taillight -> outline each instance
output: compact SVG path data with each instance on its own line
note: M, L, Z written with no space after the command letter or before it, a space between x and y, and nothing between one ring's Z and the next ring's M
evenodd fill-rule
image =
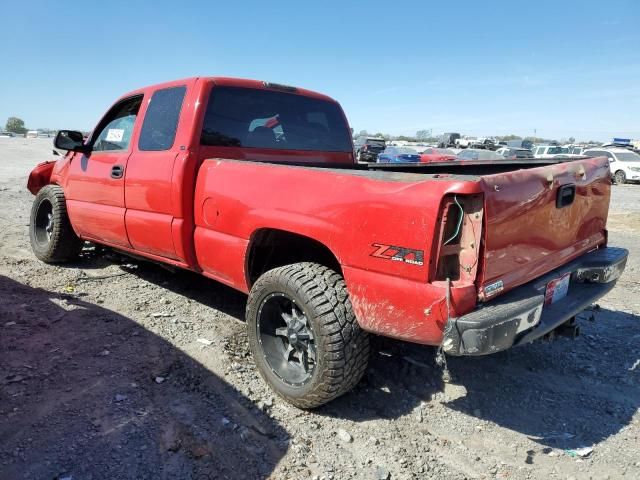
M434 259L431 278L435 281L444 281L448 279L466 284L475 282L480 255L480 245L482 237L483 205L483 198L481 194L469 195L461 195L455 194L446 196L443 201L440 214L439 229L432 253Z
M368 144L367 146L366 144L362 146L362 150L366 151L367 149L368 151Z

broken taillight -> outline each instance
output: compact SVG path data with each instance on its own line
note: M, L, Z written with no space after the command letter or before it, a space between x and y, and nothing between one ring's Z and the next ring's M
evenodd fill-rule
M444 281L448 279L454 282L459 282L467 284L475 281L480 255L480 245L482 237L483 205L483 198L481 194L469 195L455 195L448 195L444 198L439 219L439 229L434 245L433 256L435 260L432 270L431 279L437 281Z

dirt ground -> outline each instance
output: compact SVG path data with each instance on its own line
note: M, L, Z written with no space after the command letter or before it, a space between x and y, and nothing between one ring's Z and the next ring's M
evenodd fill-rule
M27 174L37 162L51 158L51 139L0 139L0 479L337 479L572 479L640 478L640 268L640 185L613 187L609 242L632 251L626 272L615 289L593 309L580 315L581 337L536 344L482 358L448 359L453 381L443 385L431 349L377 338L369 371L355 391L312 413L297 410L272 395L255 371L248 352L243 320L246 297L217 283L185 272L173 272L109 252L86 249L80 261L67 266L48 266L36 260L30 252L27 227L32 197L25 187Z

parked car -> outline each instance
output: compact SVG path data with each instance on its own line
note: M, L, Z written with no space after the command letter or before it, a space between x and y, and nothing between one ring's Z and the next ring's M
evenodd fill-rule
M413 163L421 161L421 156L415 149L407 147L395 147L388 147L381 153L378 156L377 163Z
M469 136L465 135L460 138L456 139L455 144L456 148L471 148L473 144L475 144L477 140L477 137L473 136Z
M11 138L15 136L14 133L6 131L2 132L0 132L0 138Z
M369 332L441 348L448 355L484 355L528 343L551 332L575 329L575 316L612 289L624 269L628 251L608 246L606 224L611 186L606 158L588 158L566 163L548 162L528 170L504 161L482 172L482 166L450 163L453 175L443 175L422 164L375 164L364 170L356 165L349 126L338 102L326 96L306 90L259 81L201 77L145 87L126 94L114 103L85 142L80 131L61 130L54 145L70 152L63 158L38 165L29 175L28 188L34 195L28 234L35 257L49 264L76 261L86 241L204 275L248 294L246 313L247 338L257 369L270 387L291 404L304 408L315 408L347 392L357 384L366 370L369 354ZM551 176L555 182L540 181Z
M496 150L495 153L505 158L512 159L533 159L534 157L533 153L529 149L517 148L503 147Z
M532 150L534 145L532 141L528 140L524 139L526 140L512 140L506 141L506 146L513 148L522 148Z
M565 147L567 148L569 153L575 155L583 155L583 152L589 148L589 147L577 145L569 145Z
M471 148L478 148L483 149L494 150L497 148L496 143L494 139L490 137L481 137L471 144Z
M456 160L474 161L497 160L503 160L506 158L491 150L479 149L466 149L461 151L457 155Z
M570 153L568 148L560 146L554 145L539 145L534 148L533 152L535 158L544 158L567 157L574 157L581 156L574 154Z
M439 149L440 148L456 147L456 142L460 137L460 133L451 132L453 133L444 133L440 138L438 145Z
M381 153L386 147L386 141L382 138L361 136L355 139L354 145L356 158L358 162L376 162L379 153Z
M36 130L30 130L26 132L25 137L28 138L38 138L38 131Z
M451 150L447 149L443 149L431 147L427 147L420 155L420 162L425 163L448 161L455 160L457 155Z
M640 155L626 148L594 148L583 151L583 155L593 157L598 157L603 156L608 158L612 178L615 184L623 184L629 181L635 182L640 181Z

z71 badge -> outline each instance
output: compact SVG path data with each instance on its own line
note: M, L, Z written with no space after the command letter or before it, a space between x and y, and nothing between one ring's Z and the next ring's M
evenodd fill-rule
M418 250L397 246L374 243L370 245L376 249L371 254L371 256L388 260L397 261L419 266L424 265L424 253L422 250Z

